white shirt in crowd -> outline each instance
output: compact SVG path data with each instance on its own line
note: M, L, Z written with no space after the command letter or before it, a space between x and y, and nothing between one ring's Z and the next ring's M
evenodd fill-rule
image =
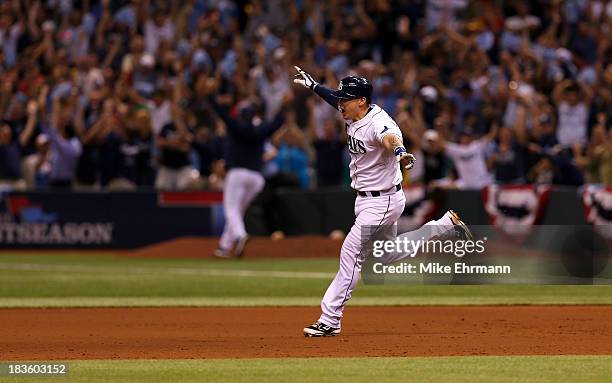
M558 139L559 144L569 146L576 143L584 144L587 140L588 109L586 104L581 102L573 106L564 101L559 103L558 112L557 141Z
M427 0L425 13L427 30L430 31L442 27L445 12L448 12L446 23L453 29L457 29L457 16L454 14L464 9L468 6L468 0Z
M169 100L165 100L159 105L158 105L151 101L148 105L151 112L151 119L152 129L155 136L159 135L163 126L171 122L172 122L171 106L171 102Z
M493 182L492 176L487 169L485 158L486 149L488 144L487 140L476 140L467 145L463 145L450 142L446 144L446 153L453 161L458 174L457 187L461 189L479 189Z
M166 20L162 26L158 26L151 20L147 20L145 24L144 30L145 34L145 50L149 53L155 55L157 51L159 45L162 40L173 41L175 34L175 29L174 25L170 20Z
M351 160L350 164L351 188L360 191L385 191L402 182L402 174L394 154L385 148L382 142L383 138L389 134L394 134L401 138L402 133L395 121L378 105L372 104L369 111L365 117L355 122L351 122L347 124L348 146Z
M13 66L17 59L17 43L22 31L21 25L20 23L16 23L11 26L5 29L0 29L0 49L2 49L5 57L4 57L9 66Z
M540 26L541 22L539 18L533 15L522 16L516 15L510 17L506 19L505 24L506 28L512 31L520 31L527 28L535 28Z

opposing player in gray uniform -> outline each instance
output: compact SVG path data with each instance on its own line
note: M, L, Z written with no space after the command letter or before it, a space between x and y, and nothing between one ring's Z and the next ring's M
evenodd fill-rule
M360 276L362 265L366 256L363 246L372 228L389 227L396 231L397 221L405 208L405 196L401 188L402 174L400 166L411 170L416 158L407 152L403 144L402 134L396 122L383 110L377 105L371 103L373 87L367 79L355 76L349 76L342 79L337 90L326 88L315 81L312 76L296 66L297 74L294 82L310 89L341 113L346 122L348 147L351 159L350 164L351 187L357 191L355 210L356 219L341 248L339 270L326 292L321 303L322 314L316 322L302 330L307 337L334 336L340 333L344 307L350 298ZM459 233L463 238L471 239L471 233L455 212L448 211L438 220L430 221L420 229L400 236L417 239L427 239L442 235L451 230ZM390 254L383 261L390 263L414 254L415 250L407 252Z

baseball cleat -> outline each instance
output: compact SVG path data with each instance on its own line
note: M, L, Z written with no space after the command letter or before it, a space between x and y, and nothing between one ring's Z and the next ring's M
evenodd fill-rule
M468 227L461 219L457 213L450 209L448 212L452 223L453 223L455 232L460 238L473 241L474 237L472 233Z
M317 337L334 336L340 334L341 331L340 328L334 328L318 321L303 329L304 337Z
M235 246L234 251L236 257L240 258L244 256L244 250L246 245L249 240L249 236L245 235L244 237L239 238L236 242Z
M224 250L220 248L218 248L213 252L213 256L217 258L223 259L227 259L232 258L232 255L230 251Z

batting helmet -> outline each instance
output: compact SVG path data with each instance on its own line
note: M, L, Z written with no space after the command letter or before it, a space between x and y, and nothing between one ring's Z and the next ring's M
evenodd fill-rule
M333 96L340 99L350 100L359 98L364 97L370 102L372 95L373 91L373 87L371 83L366 79L361 77L353 76L348 76L343 78L342 78L336 91L333 91Z

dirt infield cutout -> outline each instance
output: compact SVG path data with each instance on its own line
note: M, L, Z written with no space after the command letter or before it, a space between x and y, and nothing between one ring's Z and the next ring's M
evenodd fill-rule
M321 236L312 236L304 236L288 237L282 240L274 241L266 237L255 237L250 240L244 255L249 258L311 258L338 257L343 240L334 240ZM218 247L218 239L203 237L184 237L167 241L133 250L122 251L118 254L125 256L148 258L211 258L214 250Z
M214 308L64 308L0 309L0 333L3 360L101 359L267 358L326 356L438 356L461 355L612 355L612 306L517 306L427 307L348 307L341 336L331 338L303 338L301 328L316 318L319 309L315 307Z

